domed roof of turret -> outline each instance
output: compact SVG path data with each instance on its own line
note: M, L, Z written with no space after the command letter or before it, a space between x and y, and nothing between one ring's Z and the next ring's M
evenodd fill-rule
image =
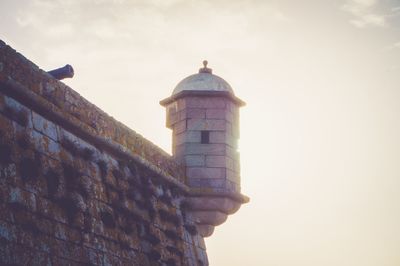
M207 68L207 61L203 61L204 67L199 69L199 73L191 75L179 82L173 91L172 95L175 95L183 91L194 91L215 92L226 92L234 94L233 90L229 84L225 80L220 77L216 75L212 74L212 69Z
M161 106L166 106L176 100L182 98L190 96L194 96L221 97L225 97L231 100L239 106L244 106L245 102L235 96L232 88L225 80L220 77L216 75L212 74L212 69L206 67L208 63L205 59L203 62L204 67L199 69L199 73L191 75L187 77L178 83L173 92L171 96L165 99L160 101Z

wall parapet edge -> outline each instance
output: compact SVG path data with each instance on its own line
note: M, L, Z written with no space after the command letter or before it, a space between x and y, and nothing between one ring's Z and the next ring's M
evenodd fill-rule
M20 87L20 91L27 91L39 97L42 105L46 105L46 102L52 104L51 111L57 110L76 124L80 121L80 128L85 130L96 136L101 136L104 141L112 142L119 145L121 150L129 151L135 157L145 160L149 166L151 165L157 169L161 170L165 176L173 177L183 183L185 183L185 171L184 167L176 162L173 157L144 137L107 114L99 108L88 101L78 93L63 83L55 79L2 41L0 39L0 81L9 87L13 84Z
M111 153L117 154L121 156L126 157L144 165L166 179L166 181L177 186L185 192L189 192L189 188L185 184L181 182L157 165L134 153L124 146L119 143L117 143L111 139L107 139L101 136L98 136L94 130L73 116L67 113L63 113L58 107L47 101L41 98L37 95L24 87L16 81L10 79L6 81L0 81L0 91L10 96L19 100L40 114L48 117L50 121L62 123L64 127L83 139L87 140L96 146Z

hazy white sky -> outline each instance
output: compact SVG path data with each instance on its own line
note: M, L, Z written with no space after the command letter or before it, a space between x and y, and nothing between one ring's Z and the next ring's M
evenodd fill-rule
M228 81L237 93L248 105L242 109L240 146L242 162L242 191L251 197L251 202L234 215L207 240L208 252L211 265L338 266L400 266L400 0L315 0L281 1L232 0L228 1L140 0L125 1L65 0L1 0L0 5L0 38L44 69L49 70L70 63L75 67L75 77L65 82L92 102L168 151L170 147L170 133L165 127L165 113L158 101L170 95L175 85L186 76L196 72L205 58L214 72Z

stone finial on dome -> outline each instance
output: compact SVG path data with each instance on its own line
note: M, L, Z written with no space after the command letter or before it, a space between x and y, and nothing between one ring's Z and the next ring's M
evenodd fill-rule
M207 68L208 61L206 59L205 61L204 59L203 64L204 67L199 69L199 73L207 73L212 74L212 70L211 68Z

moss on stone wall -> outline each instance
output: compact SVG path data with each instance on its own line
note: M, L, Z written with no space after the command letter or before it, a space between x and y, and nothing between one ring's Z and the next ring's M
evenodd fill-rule
M156 146L110 117L60 82L55 80L0 41L0 254L0 265L198 265L207 264L204 241L197 233L184 206L187 191L184 184L168 179L167 175L183 180L182 168L174 162L171 157ZM88 135L86 127L66 127L54 114L61 111L66 116L72 115L101 137L108 138L126 148L128 152L115 152L98 142L92 142ZM21 85L23 90L35 93L46 101L41 106L20 100L8 86L10 80ZM46 102L56 105L54 112L43 112L42 107L51 108Z
M10 79L17 82L21 85L53 104L63 112L74 117L89 127L99 136L112 140L164 170L170 175L182 181L184 180L184 170L183 166L179 165L164 151L137 133L116 120L88 101L76 92L61 82L55 79L0 40L0 81L5 82ZM8 115L18 122L23 124L25 120L23 112L18 112Z

